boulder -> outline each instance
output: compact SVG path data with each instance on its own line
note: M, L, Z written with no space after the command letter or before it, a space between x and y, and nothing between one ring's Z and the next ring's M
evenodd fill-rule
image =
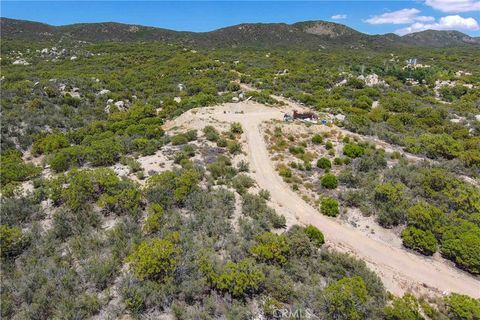
M29 63L24 59L18 59L16 60L11 64L16 65L29 65Z
M125 110L125 102L123 101L118 101L113 104L117 107L117 109L121 111Z

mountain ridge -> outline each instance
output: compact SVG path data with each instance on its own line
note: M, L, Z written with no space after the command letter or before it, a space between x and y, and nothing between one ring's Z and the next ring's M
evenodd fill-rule
M282 23L243 23L206 32L178 31L162 28L113 22L83 23L55 26L39 22L0 17L1 38L8 39L41 40L45 41L54 40L72 40L92 42L115 41L125 42L144 41L158 41L179 43L203 47L297 47L312 49L330 47L370 48L419 46L426 47L444 47L480 45L480 37L471 37L458 31L446 31L428 30L409 34L401 36L391 33L371 35L360 32L343 24L318 20L297 22L292 24Z

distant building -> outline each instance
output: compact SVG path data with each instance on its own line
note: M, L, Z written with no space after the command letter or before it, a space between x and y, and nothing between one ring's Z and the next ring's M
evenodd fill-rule
M312 112L306 112L302 113L297 111L298 110L294 110L293 113L293 119L298 119L302 120L311 119L316 119L319 117Z

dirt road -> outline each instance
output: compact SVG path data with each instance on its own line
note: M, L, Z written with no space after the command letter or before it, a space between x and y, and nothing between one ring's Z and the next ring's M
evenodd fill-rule
M271 191L271 200L275 205L275 209L286 217L289 225L296 223L303 225L311 224L319 228L326 236L327 244L340 251L351 253L368 264L381 278L386 288L394 294L400 295L408 291L419 293L441 293L457 292L480 298L480 279L451 266L449 262L440 258L429 258L413 253L394 245L369 238L354 229L349 228L336 220L322 215L315 209L301 199L281 178L274 169L269 157L260 124L264 121L283 118L282 110L267 107L263 105L254 103L238 103L219 106L214 108L191 110L170 123L166 127L181 126L199 129L203 128L206 124L240 122L244 129L250 166L253 175L259 187Z

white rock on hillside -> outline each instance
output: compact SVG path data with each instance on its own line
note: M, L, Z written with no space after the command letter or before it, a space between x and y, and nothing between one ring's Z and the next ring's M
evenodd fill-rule
M347 79L344 79L334 85L335 87L345 85L347 83Z
M378 75L374 74L370 74L365 77L362 75L359 76L358 79L363 80L367 86L369 86L384 85L386 84L385 81L379 79Z
M18 59L16 60L11 64L16 65L29 65L29 63L24 59Z
M118 110L122 111L125 110L125 102L123 101L118 101L113 104L118 108Z

